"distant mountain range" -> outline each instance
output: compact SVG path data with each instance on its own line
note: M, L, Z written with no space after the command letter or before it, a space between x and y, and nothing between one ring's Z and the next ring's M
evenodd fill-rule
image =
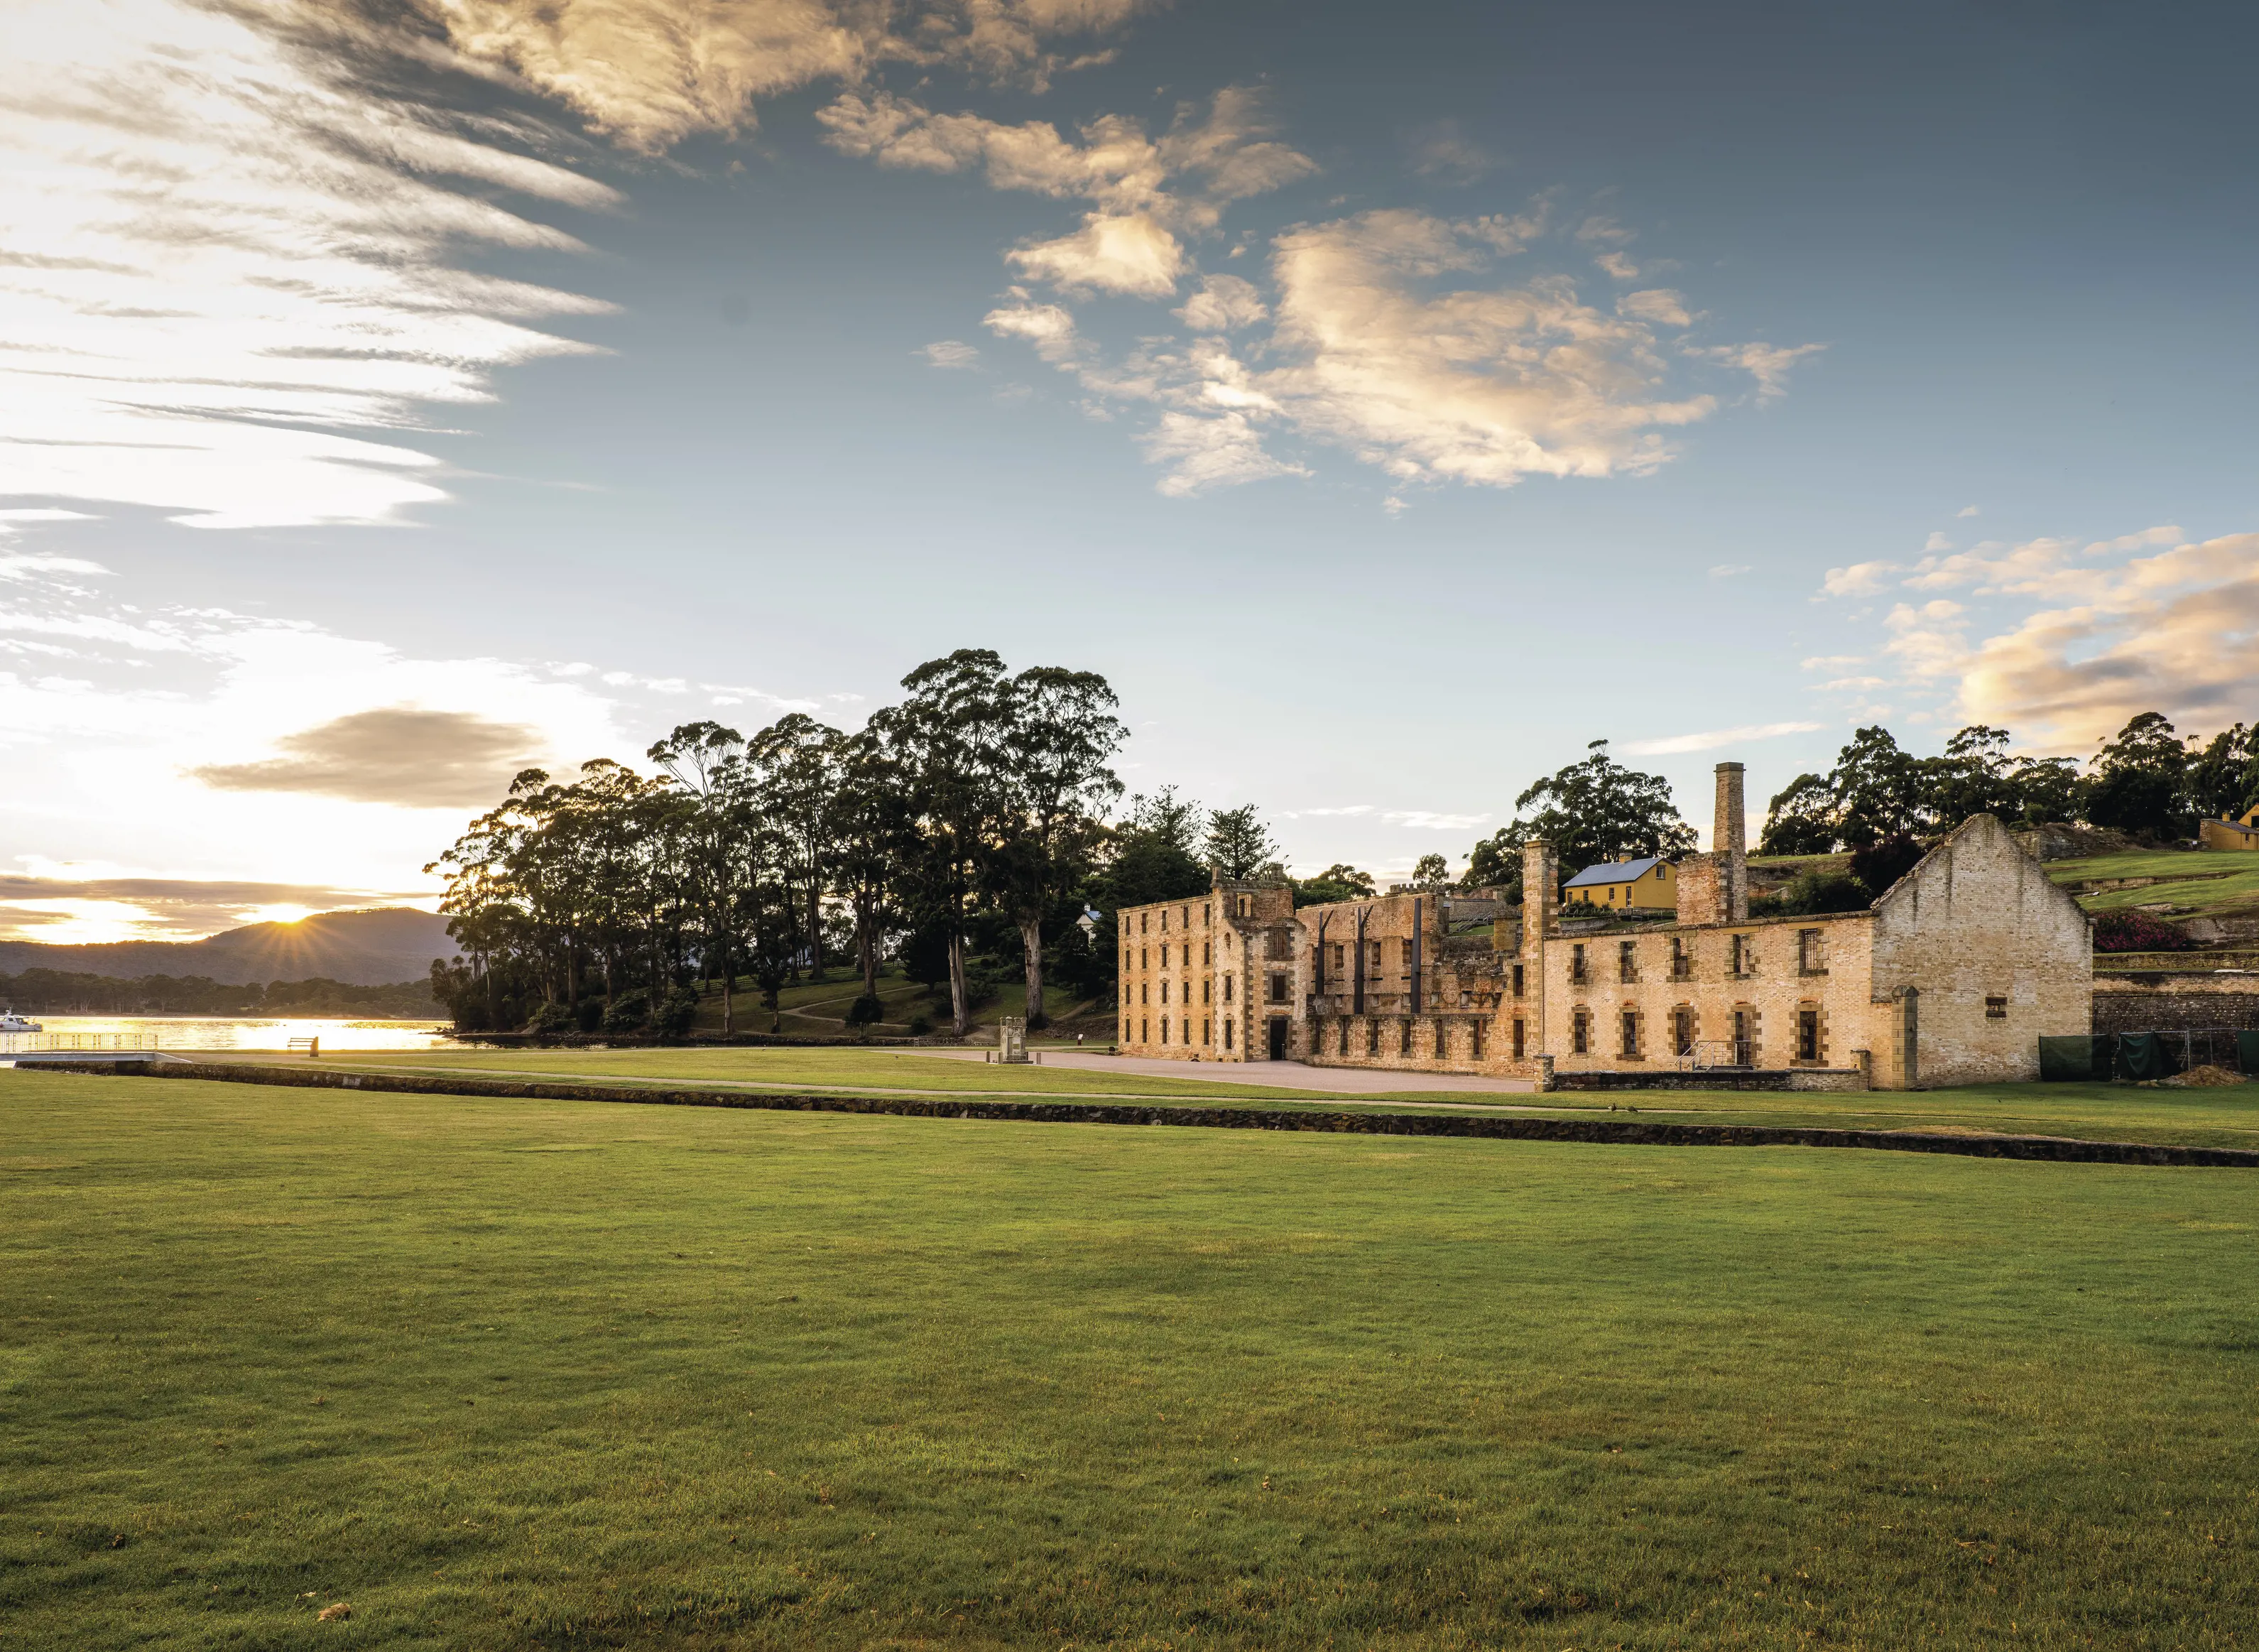
M249 925L189 943L140 941L77 945L0 940L0 975L41 968L125 979L153 975L202 976L226 985L324 978L355 986L376 986L425 979L433 959L458 955L441 916L411 908L379 908L321 913L292 923L267 922Z

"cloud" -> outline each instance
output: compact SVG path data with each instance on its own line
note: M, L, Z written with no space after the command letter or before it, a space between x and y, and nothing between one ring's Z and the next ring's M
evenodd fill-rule
M1472 183L1503 164L1497 155L1467 136L1456 120L1443 119L1421 128L1408 137L1405 145L1411 167L1416 174L1453 184Z
M2156 548L2179 530L2160 527L2083 545L2054 538L1983 548L1945 560L1907 583L1924 588L1963 587L1973 596L2034 598L2043 605L1972 641L1980 622L1963 604L1942 598L1896 607L1885 621L1892 636L1887 648L1912 684L1942 689L1954 716L2010 727L2028 749L2084 752L2140 711L2159 710L2190 730L2211 730L2252 716L2249 683L2259 674L2259 532Z
M935 367L947 369L963 369L971 367L978 361L980 352L976 347L954 339L944 339L926 345L915 353L922 354Z
M474 807L490 802L505 790L513 773L540 762L544 756L538 733L526 725L491 722L473 712L389 707L353 713L281 737L274 744L285 755L245 764L197 765L189 773L208 786L229 791L284 792L414 808Z
M1567 281L1540 276L1522 285L1426 292L1436 278L1483 267L1482 238L1438 218L1409 210L1383 210L1292 231L1276 241L1273 270L1278 293L1272 351L1289 362L1258 380L1305 433L1343 446L1395 476L1509 486L1527 475L1596 476L1651 471L1671 456L1658 431L1705 418L1716 404L1707 395L1673 398L1661 391L1664 371L1647 324L1581 304Z
M1690 327L1695 317L1687 309L1680 294L1671 289L1657 288L1629 293L1617 301L1619 313L1646 322L1678 328Z
M1823 579L1822 592L1827 596L1850 597L1877 595L1885 587L1888 575L1902 571L1899 565L1882 560L1871 560L1827 570Z
M1172 410L1162 415L1157 427L1144 440L1147 458L1171 469L1158 486L1164 495L1182 497L1217 486L1235 485L1286 475L1308 475L1306 467L1279 460L1266 452L1248 415L1230 410L1205 417Z
M1752 571L1751 565L1721 565L1714 566L1707 569L1707 576L1714 579L1735 577Z
M1079 231L1013 248L1005 255L1023 279L1049 281L1068 293L1100 291L1155 298L1173 295L1188 267L1182 237L1212 231L1228 203L1310 175L1316 168L1308 157L1271 139L1258 94L1233 87L1216 95L1203 116L1185 108L1158 138L1130 118L1109 114L1083 125L1072 139L1045 121L1009 125L972 114L939 112L885 90L845 92L816 114L831 147L886 167L954 174L978 170L992 188L1094 202Z
M1819 685L1821 690L1838 692L1860 691L1887 686L1887 680L1873 676L1855 676L1832 680Z
M459 247L574 251L574 238L485 198L505 192L585 210L609 207L614 192L556 165L461 135L445 112L352 82L353 40L312 24L313 12L196 5L183 0L27 0L0 11L0 45L15 92L0 103L0 139L11 160L0 173L0 486L11 494L140 503L207 528L382 522L445 495L428 452L361 433L417 430L426 406L489 400L496 368L588 347L532 328L531 317L601 312L599 302L454 266Z
M1639 279L1643 272L1641 267L1628 256L1620 252L1611 252L1600 255L1593 260L1596 267L1614 279L1621 281L1631 281Z
M1785 722L1758 725L1750 725L1625 743L1619 750L1627 755L1654 756L1694 752L1817 730L1827 725L1812 722Z
M1049 281L1070 292L1098 290L1147 297L1165 297L1174 294L1187 265L1182 247L1174 236L1147 214L1091 215L1076 234L1015 249L1006 255L1023 276Z
M1786 394L1788 369L1804 357L1825 350L1826 345L1812 344L1792 346L1777 346L1762 341L1738 345L1692 348L1688 353L1748 372L1757 381L1757 399L1761 405Z
M302 913L430 901L428 892L339 887L332 885L124 876L69 876L0 872L0 939L36 941L49 943L92 943L130 939L185 941L246 924Z
M1835 655L1806 658L1799 662L1799 668L1806 671L1836 669L1842 667L1866 664L1864 656Z
M756 102L828 80L854 84L888 61L920 67L947 64L1040 91L1055 73L1104 60L1104 53L1070 56L1055 48L1062 39L1115 31L1140 10L1140 0L953 0L897 6L816 0L416 0L462 54L507 68L579 113L593 129L631 150L657 155L695 134L738 135L757 125Z
M1954 548L1951 542L1942 531L1932 531L1928 536L1924 546L1925 552L1949 552Z
M1956 513L1957 517L1963 518L1974 517L1979 514L1979 508L1975 505L1970 505L1962 509Z
M1489 822L1493 816L1487 814L1447 813L1420 810L1389 810L1381 817L1389 823L1416 830L1464 831L1473 830Z
M1173 313L1195 332L1222 332L1251 325L1268 318L1269 311L1254 284L1231 275L1210 275L1204 278L1201 289Z
M1080 359L1084 353L1072 314L1059 305L1034 303L1023 289L1014 289L1015 303L988 312L983 324L1001 337L1021 338L1030 344L1042 359L1055 365L1068 365Z

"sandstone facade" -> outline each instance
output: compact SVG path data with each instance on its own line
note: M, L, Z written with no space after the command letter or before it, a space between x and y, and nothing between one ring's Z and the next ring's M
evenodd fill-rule
M1972 817L1864 911L1820 916L1749 918L1741 765L1720 765L1712 851L1679 863L1676 922L1598 935L1562 935L1557 913L1559 868L1545 844L1525 850L1523 922L1489 924L1496 906L1422 890L1295 910L1283 885L1219 882L1208 897L1127 909L1121 914L1123 1051L1202 1061L1290 1059L1321 1065L1507 1076L1786 1070L1812 1086L1868 1085L1886 1089L2036 1077L2038 1037L2089 1030L2093 982L2089 920L1992 815Z

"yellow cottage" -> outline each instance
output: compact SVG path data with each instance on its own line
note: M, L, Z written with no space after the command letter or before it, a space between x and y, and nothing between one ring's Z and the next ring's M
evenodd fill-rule
M1587 867L1566 882L1562 891L1568 901L1586 901L1604 909L1676 909L1677 882L1674 866L1660 858L1651 857Z

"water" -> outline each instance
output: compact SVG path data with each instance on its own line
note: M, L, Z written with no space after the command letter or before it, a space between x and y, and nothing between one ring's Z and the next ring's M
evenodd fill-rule
M77 1016L38 1015L29 1017L43 1024L39 1034L0 1034L0 1062L17 1053L61 1049L152 1049L194 1050L289 1049L292 1039L317 1038L322 1051L424 1050L445 1046L449 1043L434 1021L377 1021L331 1017L276 1019L177 1016Z

